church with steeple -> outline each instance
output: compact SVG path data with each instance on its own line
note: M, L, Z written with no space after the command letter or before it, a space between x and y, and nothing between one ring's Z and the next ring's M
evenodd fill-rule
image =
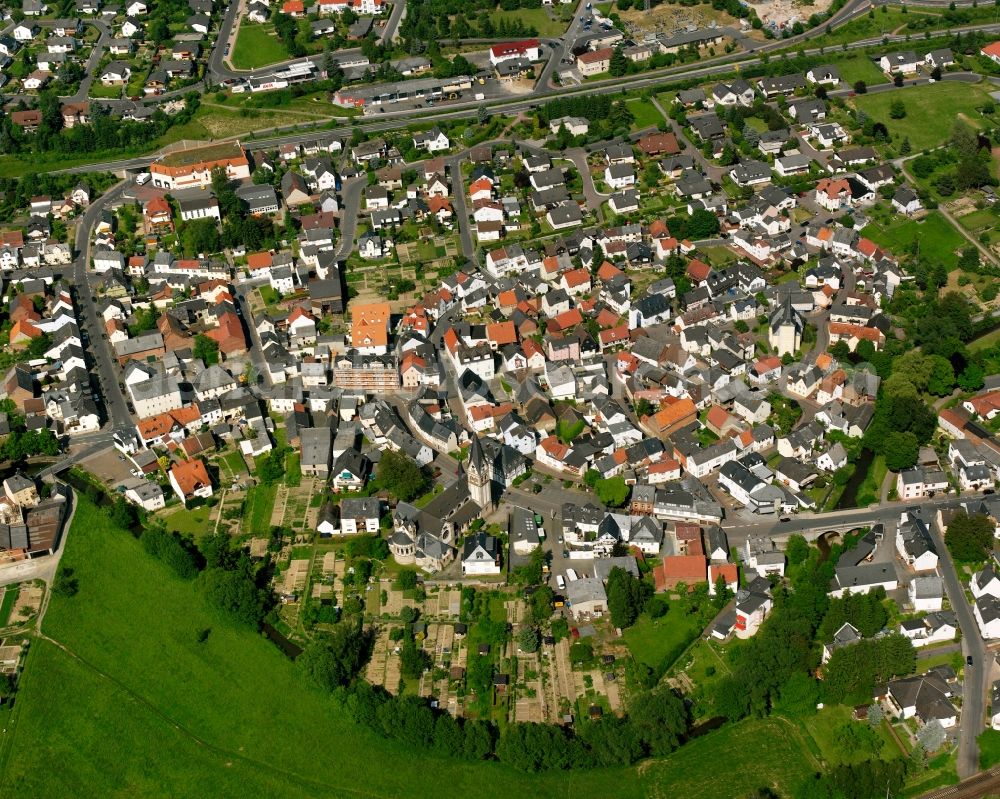
M493 483L494 472L493 463L487 457L479 437L474 435L470 447L468 465L466 472L467 484L470 497L482 510L482 515L487 515L496 509L497 503L495 499Z

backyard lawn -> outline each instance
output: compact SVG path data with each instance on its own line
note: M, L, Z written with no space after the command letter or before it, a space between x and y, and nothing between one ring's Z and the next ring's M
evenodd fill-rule
M825 761L831 764L852 763L875 757L890 759L903 755L885 724L873 729L865 722L859 722L852 719L850 707L842 705L831 705L814 714L801 719L802 725L816 745ZM871 736L844 736L846 725L856 725L871 732ZM869 739L873 743L871 748L858 744Z
M981 127L984 119L978 109L991 100L987 91L978 85L955 82L941 82L935 84L904 88L875 94L858 95L853 101L856 107L869 115L873 120L884 123L895 141L908 137L914 151L941 145L950 135L953 122L960 118L974 127ZM896 100L902 100L906 110L906 116L902 119L892 119L889 114L890 104Z
M921 256L933 261L938 261L951 270L957 267L958 259L957 251L968 244L959 232L937 211L932 211L922 220L902 220L898 217L893 217L889 223L883 224L873 221L860 231L862 235L895 253L907 252L910 245L914 242L919 242Z
M259 484L250 488L245 501L244 512L244 529L254 535L261 535L269 533L271 516L275 501L276 485Z
M626 101L626 106L634 118L632 125L632 130L639 130L647 128L656 128L660 123L664 122L664 118L653 104L651 100L643 98L632 98Z
M647 614L642 614L633 626L624 631L623 641L629 648L634 658L656 670L669 665L674 660L701 631L702 627L697 617L688 614L686 610L676 603L671 605L666 615L658 619L653 619Z
M206 505L189 509L182 508L165 517L164 521L168 530L175 531L185 535L191 535L197 538L209 531L210 521L214 509Z
M888 83L889 79L873 61L863 55L848 58L838 59L833 62L839 70L844 81L851 86L859 80L863 80L869 86Z

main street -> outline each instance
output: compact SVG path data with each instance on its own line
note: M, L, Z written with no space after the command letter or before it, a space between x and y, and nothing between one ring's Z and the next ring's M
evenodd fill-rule
M103 321L88 282L88 271L91 247L91 232L104 210L123 199L129 183L121 181L104 195L92 203L77 223L75 239L75 249L77 256L73 264L73 288L79 313L79 321L89 337L89 349L100 385L100 393L104 400L108 421L112 428L131 424L131 417L124 394L119 385L115 354L107 337Z

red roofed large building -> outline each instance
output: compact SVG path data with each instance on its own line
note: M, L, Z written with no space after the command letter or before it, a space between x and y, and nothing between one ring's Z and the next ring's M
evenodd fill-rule
M885 344L885 335L877 328L858 325L847 323L830 321L828 325L829 335L829 342L831 346L842 340L846 342L852 352L856 349L859 343L864 340L870 341L878 351Z
M637 147L647 156L672 155L679 153L680 149L674 133L655 133L640 138L637 143Z
M244 180L250 177L249 162L242 147L236 143L224 143L193 149L175 151L162 157L149 167L154 186L171 190L190 187L198 187L203 188L211 185L213 171L218 168L224 170L229 180Z
M227 310L217 316L218 326L205 331L205 334L217 342L220 350L227 357L245 353L247 349L247 344L242 325L237 314L231 310Z
M490 61L493 65L518 58L524 58L531 62L538 61L540 57L539 44L538 39L528 39L516 42L501 43L491 46L489 55Z
M664 557L660 565L653 569L654 579L657 592L671 591L677 588L679 584L684 583L689 591L693 591L696 585L707 580L707 563L704 555L679 555Z

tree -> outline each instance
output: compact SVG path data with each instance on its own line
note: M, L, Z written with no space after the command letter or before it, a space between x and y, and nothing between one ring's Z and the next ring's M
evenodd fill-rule
M779 696L775 709L783 713L796 717L801 717L815 712L820 699L819 687L816 681L805 672L795 672L780 689Z
M158 526L145 527L140 537L140 542L146 552L164 563L181 579L193 579L199 572L200 560L192 545L175 532L171 533Z
M244 553L231 569L209 568L200 575L199 580L209 602L238 624L257 628L263 619L269 603L270 592L257 587L253 568L248 557Z
M368 658L368 638L360 629L344 623L334 626L332 634L312 639L296 660L296 664L317 687L329 692L340 686L347 685L359 671Z
M532 619L536 624L540 624L551 617L553 610L554 593L551 587L547 585L541 585L532 593L530 603L531 615Z
M789 566L797 566L805 562L809 555L809 546L805 538L800 534L794 534L789 537L786 546L786 556Z
M889 469L897 472L911 467L916 464L919 453L919 443L915 435L911 431L903 432L893 431L886 437L883 449L886 464Z
M601 503L609 507L621 507L625 502L629 494L629 489L623 477L619 475L615 477L598 480L595 484L595 490Z
M415 588L417 584L417 571L410 569L403 569L398 573L397 580L397 586L402 590L411 590Z
M690 217L687 230L687 237L693 240L710 238L716 235L720 229L720 225L718 217L713 213L704 209L697 209Z
M418 679L432 664L429 654L418 646L412 636L405 636L400 653L400 671L403 676L412 679Z
M901 99L895 99L890 102L889 113L891 119L901 119L905 118L907 113L905 105Z
M896 87L900 87L903 85L904 81L903 75L900 73L895 73L893 77L893 82Z
M974 362L969 362L958 376L957 380L958 384L963 391L977 391L983 387L985 378L985 373L982 366Z
M867 93L867 83L863 80L859 80L855 82L853 87L856 94L863 94Z
M53 581L52 589L53 593L63 597L71 597L76 595L79 589L79 582L74 573L73 569L61 564Z
M932 720L918 729L916 733L916 739L925 752L930 753L937 751L946 741L947 735L940 722L936 718Z
M983 561L987 558L991 550L993 542L993 526L988 517L982 514L970 516L963 511L954 516L947 527L945 535L945 543L953 558L958 561L972 563Z
M647 582L641 581L625 570L619 567L613 567L610 572L607 580L606 589L608 607L613 625L618 628L624 629L632 625L639 615L652 593L652 588Z
M428 477L425 471L410 458L399 452L387 450L382 455L379 461L377 472L378 485L392 494L399 500L409 502L426 491L429 483Z
M882 706L879 702L874 702L868 706L867 715L867 720L870 725L874 727L880 725L885 718L885 712Z
M219 363L219 345L217 341L205 334L198 334L195 338L193 353L194 357L201 359L207 366Z
M626 74L628 70L628 61L621 47L616 47L609 61L609 74L613 77L620 77Z
M222 244L216 222L213 218L207 218L188 221L183 225L180 235L181 246L185 255L193 257L198 255L218 252L221 248Z
M942 397L950 394L955 384L956 380L953 366L949 360L939 355L931 356L933 366L927 385L927 390L932 394Z
M635 734L643 744L643 748L648 755L659 757L670 753L680 745L688 729L689 717L684 701L666 685L639 696L630 706L630 720Z
M537 651L540 643L540 636L537 628L532 626L525 626L518 631L517 642L519 651L530 654Z
M863 640L852 645L835 649L824 669L823 689L829 701L838 702L856 702L871 699L872 692L876 684L914 671L916 659L912 643L900 634L895 633L882 638Z

